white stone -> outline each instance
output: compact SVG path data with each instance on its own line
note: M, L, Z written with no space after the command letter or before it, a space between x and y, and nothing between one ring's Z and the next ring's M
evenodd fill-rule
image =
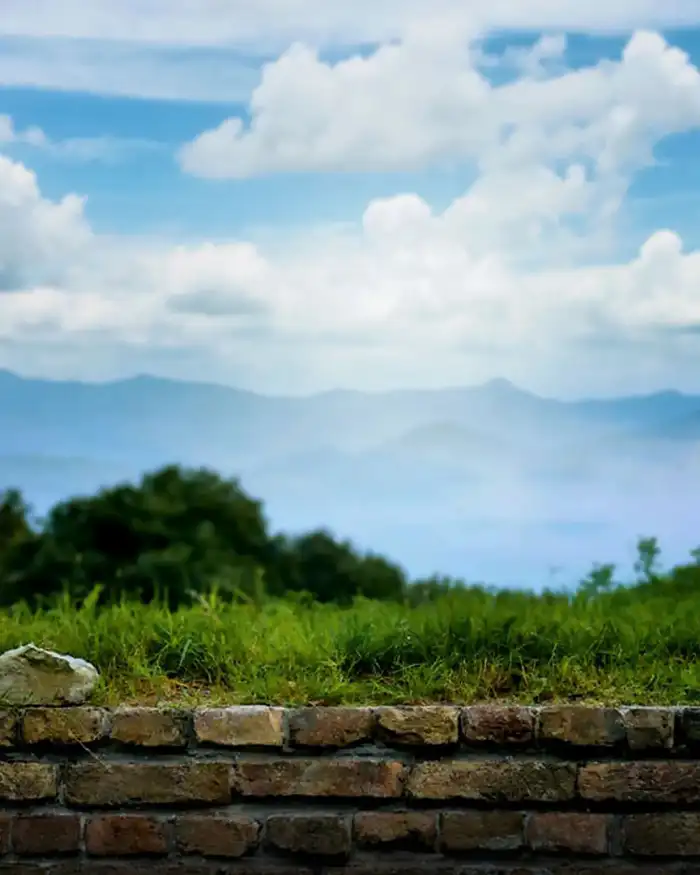
M31 643L0 654L0 703L10 705L51 705L80 704L86 701L93 691L99 677L97 669L90 663L82 659L42 649Z

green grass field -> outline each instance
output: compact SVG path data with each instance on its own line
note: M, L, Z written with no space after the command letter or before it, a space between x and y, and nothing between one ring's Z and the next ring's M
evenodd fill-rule
M194 703L211 702L300 704L470 702L498 699L532 703L573 700L586 702L682 704L700 701L700 600L692 593L671 592L662 581L650 587L616 591L587 598L507 592L499 595L470 589L413 609L390 603L359 602L349 609L271 601L261 606L222 603L214 597L175 613L154 605L127 604L98 608L90 601L76 607L65 600L52 608L34 612L21 605L0 613L0 651L29 642L91 660L103 674L97 700L111 704L130 701Z

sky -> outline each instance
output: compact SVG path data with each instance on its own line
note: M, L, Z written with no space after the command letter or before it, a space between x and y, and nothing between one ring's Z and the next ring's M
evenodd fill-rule
M605 396L670 389L700 392L700 9L699 0L587 0L354 0L89 0L0 0L0 368L45 378L103 380L143 373L220 382L267 393L296 395L342 387L371 390L469 385L501 376L534 391L558 397Z

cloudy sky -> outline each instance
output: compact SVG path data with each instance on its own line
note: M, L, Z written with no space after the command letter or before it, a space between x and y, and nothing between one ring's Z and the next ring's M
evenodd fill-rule
M343 386L370 389L463 385L503 376L535 391L564 397L646 391L669 387L700 392L700 3L696 0L528 0L180 0L0 0L0 366L28 375L96 380L146 373L223 382L267 392L297 394Z

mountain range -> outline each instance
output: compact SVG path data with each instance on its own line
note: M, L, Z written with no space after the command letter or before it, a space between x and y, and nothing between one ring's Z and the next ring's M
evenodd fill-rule
M700 512L700 397L674 391L602 400L561 401L537 396L500 379L476 387L372 393L339 390L301 398L267 396L220 385L183 382L144 376L108 383L64 382L26 378L0 370L0 487L19 487L40 514L67 495L88 492L169 462L209 466L239 478L247 491L263 500L273 527L294 532L323 525L363 547L388 554L415 576L438 572L500 585L537 587L575 583L594 561L630 562L637 536L658 535L669 560L677 561L700 541Z

